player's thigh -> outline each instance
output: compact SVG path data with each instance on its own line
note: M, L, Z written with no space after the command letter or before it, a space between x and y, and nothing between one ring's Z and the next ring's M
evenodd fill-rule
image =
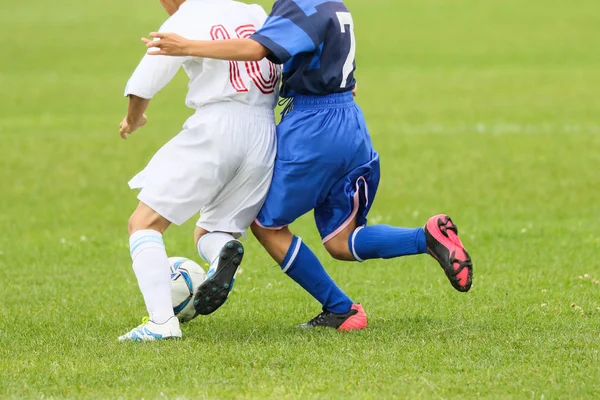
M216 197L214 198L200 210L200 217L196 225L208 231L218 231L236 233L243 233L255 219L264 202L269 189L272 176L272 166L254 166L250 168L242 168L223 187Z
M367 216L374 200L379 183L380 174L379 165L379 155L373 151L369 160L357 166L349 172L332 187L326 198L315 210L314 216L317 227L326 246L334 256L337 249L348 247L348 238L355 228L367 224ZM327 244L334 239L333 245Z
M211 123L206 123L184 130L157 152L145 169L132 180L135 184L137 180L142 189L138 197L143 202L147 204L168 220L178 225L183 223L194 215L214 198L235 172L243 158L237 154L229 151L227 146L220 141L218 127Z
M325 171L314 164L293 162L277 159L275 165L271 186L264 203L257 218L257 223L261 226L267 228L279 228L287 226L303 215L315 208L323 192L327 177L323 176Z
M297 219L316 207L329 190L336 177L340 163L331 153L325 150L324 141L329 139L323 130L327 120L327 113L305 112L294 111L285 117L277 128L278 138L276 158L272 184L264 205L259 214L257 221L261 226L268 228L277 228L289 225Z
M276 149L275 126L272 120L259 117L248 117L245 121L233 122L235 131L238 136L236 152L245 154L242 162L213 199L202 207L197 226L210 231L219 231L235 233L243 233L255 219L265 200L272 181Z

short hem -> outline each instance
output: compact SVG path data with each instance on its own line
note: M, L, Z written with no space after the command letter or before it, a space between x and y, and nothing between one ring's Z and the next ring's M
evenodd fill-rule
M241 230L240 228L225 227L222 225L212 225L208 223L198 221L196 224L196 227L206 230L210 233L215 232L231 233L236 239L240 237L246 237L246 229Z
M358 211L360 207L360 203L359 199L360 193L358 182L362 180L365 186L365 191L366 205L368 205L368 190L367 183L364 177L362 176L356 180L356 190L353 197L353 207L352 211L347 219L337 228L333 232L328 234L322 239L322 243L325 244L336 236L342 231L357 217Z
M259 226L264 229L271 230L280 230L285 228L289 226L289 225L278 226L274 227L269 227L262 224L260 222L257 218L253 221Z

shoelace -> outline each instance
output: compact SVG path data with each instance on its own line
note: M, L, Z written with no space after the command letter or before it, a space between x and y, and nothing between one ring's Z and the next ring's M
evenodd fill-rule
M308 324L309 325L313 326L318 325L320 325L320 322L324 320L326 316L330 315L331 313L327 311L324 311L318 315L314 318L309 321Z
M142 323L135 329L138 329L142 327L147 324L150 320L149 316L146 316L142 318Z

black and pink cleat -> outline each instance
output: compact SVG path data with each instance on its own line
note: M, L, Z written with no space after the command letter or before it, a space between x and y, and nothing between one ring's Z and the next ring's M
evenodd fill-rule
M460 292L468 292L472 285L473 265L471 259L464 246L458 236L458 230L448 215L440 214L430 218L424 228L426 239L427 247L431 256L435 258L444 270L453 287Z
M351 331L365 329L367 326L367 316L361 304L353 304L349 312L345 314L336 314L326 311L324 311L308 322L298 326L298 328L305 329L310 329L320 327L326 327L335 329L339 331Z

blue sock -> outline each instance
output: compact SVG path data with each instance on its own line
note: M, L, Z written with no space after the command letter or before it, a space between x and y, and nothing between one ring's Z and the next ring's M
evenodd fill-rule
M322 304L323 309L338 314L344 314L348 312L353 304L352 300L341 290L329 276L313 252L303 243L301 238L294 236L292 243L281 265L283 271Z
M395 227L384 225L358 227L350 236L348 245L355 258L359 261L382 258L386 259L409 255L421 254L428 253L426 244L426 240L423 228L412 229Z

